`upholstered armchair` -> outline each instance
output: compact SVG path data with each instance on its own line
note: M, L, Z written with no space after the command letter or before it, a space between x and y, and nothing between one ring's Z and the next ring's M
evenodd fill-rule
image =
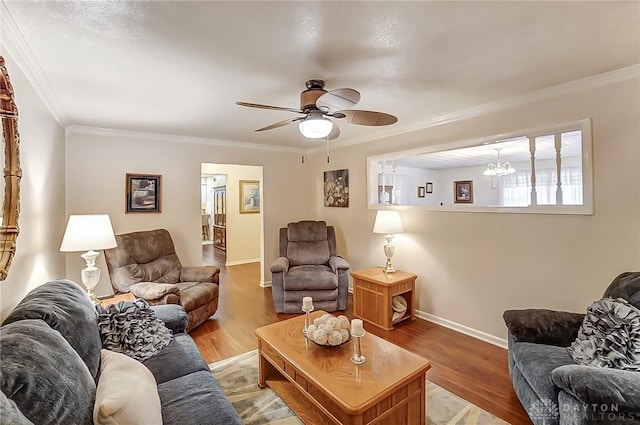
M508 330L508 365L515 392L535 425L592 425L613 424L640 424L640 372L621 368L596 366L591 364L577 363L571 353L574 344L585 323L597 323L598 332L588 327L587 347L595 352L601 352L614 362L622 358L618 352L606 351L617 344L631 351L638 346L638 313L632 314L640 308L640 272L625 272L615 278L604 293L603 298L587 309L587 314L558 311L542 309L508 310L502 314ZM607 344L600 344L598 333L607 334ZM603 307L611 304L610 299L618 305L609 311Z
M172 239L168 231L164 229L150 230L116 235L117 248L105 250L105 257L112 285L116 293L124 293L131 292L134 296L146 300L150 305L171 304L180 304L188 315L187 333L205 321L216 312L218 304L220 268L213 266L183 267L176 253Z
M272 276L272 292L276 313L302 313L302 298L308 296L312 297L315 310L321 309L327 311L347 310L348 280L350 265L345 259L336 255L336 247L335 232L333 226L327 226L324 221L300 221L295 223L289 223L286 228L281 228L279 235L279 249L280 257L273 262L270 269Z

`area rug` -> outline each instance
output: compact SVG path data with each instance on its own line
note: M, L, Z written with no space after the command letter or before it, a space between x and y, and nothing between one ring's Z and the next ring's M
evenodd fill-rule
M269 388L261 389L257 386L258 372L258 360L257 349L222 361L210 364L211 371L226 393L245 424L250 425L299 425L303 423L287 405ZM494 416L431 382L427 384L427 425L508 425L508 423Z

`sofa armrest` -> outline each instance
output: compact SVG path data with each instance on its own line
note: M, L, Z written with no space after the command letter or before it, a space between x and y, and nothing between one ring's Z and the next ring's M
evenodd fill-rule
M270 268L271 273L285 272L288 271L289 267L289 260L285 257L278 257L272 264Z
M551 380L556 386L569 393L581 402L587 405L607 406L616 405L622 410L640 412L640 373L632 371L579 365L565 365L554 369L551 374Z
M583 314L543 309L526 309L524 310L508 310L504 312L503 318L508 329L515 342L532 342L558 346L569 346L576 338L584 316Z
M149 282L139 282L130 286L129 291L138 298L142 298L151 305L166 304L180 304L180 291L177 285L173 284Z
M332 256L329 260L329 265L332 270L332 271L336 272L340 270L350 269L350 264L343 258L339 256Z
M174 304L169 304L165 305L160 305L150 306L155 313L157 318L161 320L165 323L165 326L171 330L173 334L184 333L186 330L188 322L188 316L182 306Z
M213 266L192 266L188 267L182 267L180 275L180 282L214 282L214 278L220 271L219 267Z

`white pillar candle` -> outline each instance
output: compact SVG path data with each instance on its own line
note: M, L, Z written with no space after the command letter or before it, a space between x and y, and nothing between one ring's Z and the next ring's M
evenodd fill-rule
M303 297L303 309L306 310L310 310L313 306L312 298L310 297Z
M351 323L351 334L355 336L359 336L363 334L364 332L363 325L363 321L360 319L353 319Z

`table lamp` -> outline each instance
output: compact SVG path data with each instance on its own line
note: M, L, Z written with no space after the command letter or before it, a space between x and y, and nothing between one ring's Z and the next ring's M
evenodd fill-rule
M87 215L70 215L60 249L63 252L70 252L87 251L80 256L86 261L86 267L81 270L81 278L82 282L87 289L87 294L94 304L98 303L94 290L100 278L100 269L95 266L95 261L100 252L94 251L112 248L116 247L117 245L109 216L106 214L91 214Z
M404 232L401 220L400 213L394 210L378 210L375 221L373 231L374 233L385 234L385 238L388 243L384 246L384 250L386 257L386 264L384 268L385 273L389 273L396 272L392 264L392 258L394 254L395 248L392 243L395 233L400 233Z

